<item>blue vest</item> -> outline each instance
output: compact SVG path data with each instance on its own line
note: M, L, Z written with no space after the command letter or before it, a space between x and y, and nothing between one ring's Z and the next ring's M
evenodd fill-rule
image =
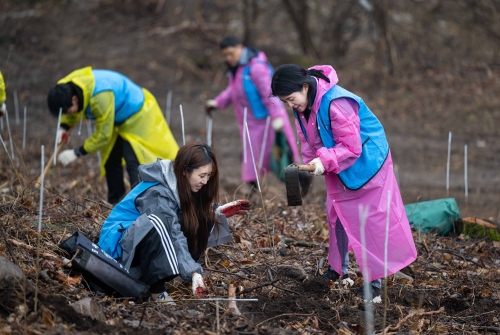
M142 88L123 75L117 72L108 70L92 70L95 80L95 85L92 97L104 91L111 91L114 93L115 111L114 125L120 125L130 117L138 112L142 108L145 97ZM91 112L90 103L86 110L86 115L88 119L95 119Z
M254 115L258 119L263 119L268 116L268 112L266 108L262 102L262 98L259 93L255 85L251 79L250 72L251 64L243 68L243 86L246 97L248 102L249 102L250 108ZM271 76L274 72L272 66L266 62L270 70Z
M345 187L351 190L358 190L371 180L372 177L376 175L383 165L389 153L389 147L383 127L376 117L364 103L363 99L339 86L335 85L323 96L317 116L317 124L320 137L324 146L329 149L335 147L335 143L332 132L330 118L330 106L333 99L348 98L355 100L359 104L358 114L360 121L360 129L362 145L362 152L360 156L353 165L339 173L338 176ZM298 116L298 112L294 110L295 116L299 122L304 135L307 141L307 135L303 124Z
M122 249L119 243L124 233L137 218L141 215L135 205L135 201L138 196L151 187L160 183L158 182L140 182L126 195L122 201L115 206L108 217L105 221L102 227L98 244L101 248L104 251L115 259L121 257Z

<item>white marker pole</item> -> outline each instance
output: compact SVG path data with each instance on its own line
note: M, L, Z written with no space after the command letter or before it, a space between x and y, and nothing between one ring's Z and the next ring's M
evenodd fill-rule
M82 125L84 116L83 112L80 119L80 120L78 132L78 136L82 135L81 134Z
M18 91L14 90L14 99L15 109L16 125L19 125L20 121L19 114L18 101L17 92Z
M246 151L247 142L246 135L248 131L247 128L249 128L245 126L247 123L247 107L244 107L244 117L243 137L243 160L246 165L247 161L247 149ZM250 137L248 135L248 141L250 141Z
M10 160L10 155L3 139L0 133L0 140L6 152L7 156Z
M182 127L182 133L183 145L185 145L185 131L184 122L183 109L181 104L180 106L181 123Z
M44 145L42 145L41 148L41 175L40 194L39 214L38 229L38 233L40 234L41 233L42 213L43 203L44 183Z
M450 163L450 157L451 147L452 133L451 131L449 132L448 145L447 163L446 176L446 190L447 198L449 195L449 181Z
M257 182L259 193L261 193L261 189L258 175L257 170L257 166L256 166L253 152L252 145L250 139L250 135L248 130L248 126L246 122L244 123L244 127L245 127L248 140L251 154L253 164Z
M11 155L11 159L14 160L15 156L14 151L12 138L11 134L10 125L8 114L8 109L5 114L6 121L9 138L10 143Z
M268 134L270 122L270 116L268 116L266 120L265 130L263 138L259 160L259 171L261 171L263 162L265 148L266 148Z
M172 90L169 90L167 95L166 106L166 113L165 118L168 125L170 125L170 120L171 108Z
M99 168L101 165L101 150L98 150L96 154L97 154ZM95 134L96 130L96 126L94 123L93 131Z
M207 116L207 143L210 147L212 144L212 135L213 119L211 116Z
M62 112L62 106L59 110L58 121L56 126L57 132L56 130L56 135L54 151L54 163L53 161L54 166L56 165L57 155L58 140L59 136L59 131L61 118Z
M464 180L465 196L465 200L467 205L468 203L468 165L467 167L468 161L467 157L468 155L468 148L466 144L464 147Z
M371 285L369 272L367 264L366 239L366 233L365 231L369 208L368 206L364 207L361 203L359 206L360 228L360 233L362 248L362 263L363 285L365 308L365 320L366 324L365 326L367 335L373 335L373 323L372 294L370 289L370 285Z
M385 230L384 253L384 308L383 321L383 325L382 329L384 330L385 328L387 312L387 290L388 256L388 246L389 232L390 214L391 196L391 192L389 189L387 199L387 208L386 223Z
M26 121L27 115L27 109L25 105L24 107L24 111L23 128L23 139L22 148L23 152L25 150L26 136L26 125L27 119Z

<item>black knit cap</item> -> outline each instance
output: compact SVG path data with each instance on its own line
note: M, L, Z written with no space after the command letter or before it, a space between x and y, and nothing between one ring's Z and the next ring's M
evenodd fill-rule
M74 85L67 83L69 84L59 84L54 87L49 91L47 99L48 107L51 113L55 116L59 116L59 109L62 108L62 112L66 113L69 108L71 107L72 103L72 97L77 95Z

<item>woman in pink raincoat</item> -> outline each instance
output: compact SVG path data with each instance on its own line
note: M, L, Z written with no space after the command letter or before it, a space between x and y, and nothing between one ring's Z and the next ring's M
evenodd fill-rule
M206 104L207 112L216 109L224 109L233 104L242 142L243 152L241 175L243 181L255 186L257 178L254 168L249 145L244 125L245 111L254 156L260 178L270 171L270 158L276 132L283 131L292 151L294 160L298 162L299 156L291 124L285 108L281 102L275 97L270 97L270 88L272 69L268 63L266 55L261 51L248 47L243 46L235 36L227 36L220 43L221 52L228 66L229 83L226 89L213 100L208 100Z
M314 175L324 175L327 187L327 198L326 202L330 239L328 260L331 268L322 276L328 280L337 281L341 276L343 285L353 284L347 273L349 263L348 248L353 250L362 271L364 272L361 232L360 204L368 213L365 227L366 245L366 266L368 274L362 273L372 281L371 294L375 302L379 300L381 283L380 278L384 278L384 257L386 222L389 196L390 201L388 244L387 275L393 274L416 260L417 254L412 235L393 170L393 164L383 127L361 98L337 85L338 79L336 72L331 66L315 66L307 70L297 65L287 64L279 67L273 75L271 86L272 93L293 109L296 117L296 126L302 145L301 149L304 162L315 166ZM357 293L363 298L363 290Z

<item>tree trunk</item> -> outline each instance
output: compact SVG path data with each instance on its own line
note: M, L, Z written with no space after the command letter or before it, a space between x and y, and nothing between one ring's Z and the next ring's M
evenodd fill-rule
M308 9L307 0L296 0L292 1L288 0L282 0L285 7L288 13L294 24L299 35L299 41L301 45L302 50L304 54L314 57L315 59L319 59L319 55L316 49L313 44L311 34L308 25Z

